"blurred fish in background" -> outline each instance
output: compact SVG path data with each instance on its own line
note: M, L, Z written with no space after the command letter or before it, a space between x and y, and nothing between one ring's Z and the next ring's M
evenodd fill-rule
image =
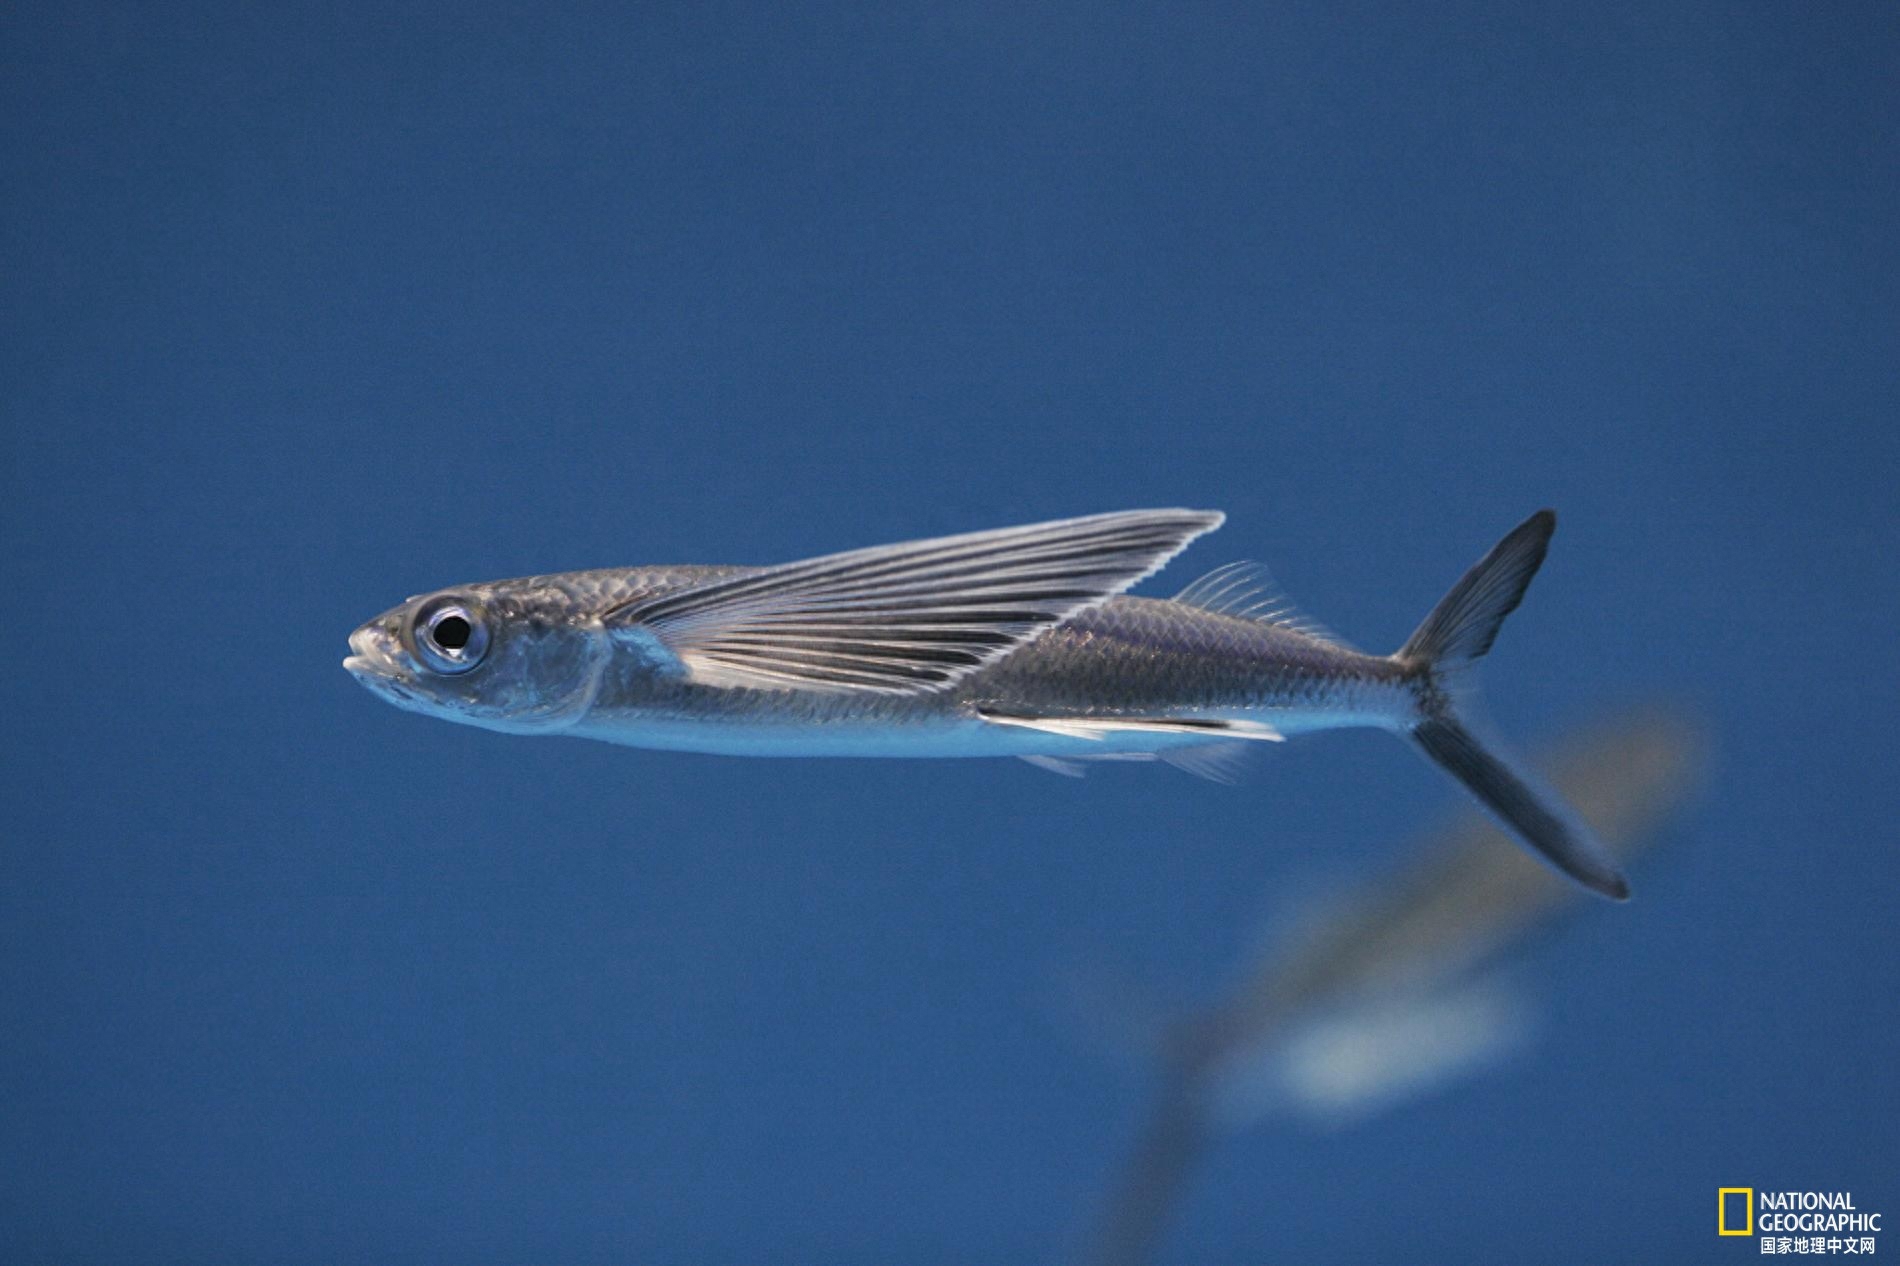
M1525 1045L1531 1026L1531 1003L1503 982L1504 957L1558 917L1582 908L1577 891L1516 847L1501 830L1473 811L1421 847L1417 863L1299 920L1299 927L1269 944L1226 995L1204 1009L1151 1026L1139 1044L1160 1066L1153 1106L1102 1210L1087 1259L1108 1266L1129 1266L1154 1260L1175 1205L1202 1154L1221 1136L1283 1113L1337 1126L1359 1120L1443 1081L1500 1059ZM1708 745L1701 727L1682 710L1650 704L1578 733L1545 767L1551 782L1625 864L1649 847L1699 783Z

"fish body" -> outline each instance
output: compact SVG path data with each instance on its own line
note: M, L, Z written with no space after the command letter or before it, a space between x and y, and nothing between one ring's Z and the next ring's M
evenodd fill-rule
M1353 650L1266 595L1256 568L1223 567L1168 601L1122 593L1223 520L1216 511L1133 511L862 550L772 567L688 566L593 570L466 585L411 599L356 630L345 668L397 706L508 733L565 734L631 746L747 756L1022 757L1071 773L1090 760L1158 758L1211 772L1218 752L1324 728L1378 727L1411 737L1561 868L1608 895L1624 896L1620 873L1585 833L1469 736L1454 708L1466 667L1481 656L1541 562L1554 519L1546 512L1527 521L1467 575L1399 653L1382 657Z
M1259 722L1284 735L1357 724L1399 728L1415 701L1404 672L1388 661L1325 643L1295 631L1156 599L1117 596L1047 631L945 690L921 694L828 692L700 685L685 677L655 676L633 655L608 660L593 704L575 719L568 733L631 746L754 756L983 757L1040 755L1090 757L1116 752L1147 752L1223 741L1224 730L1195 730L1192 722ZM1098 735L999 722L999 717L1082 722L1135 718L1187 723L1187 728L1106 730Z

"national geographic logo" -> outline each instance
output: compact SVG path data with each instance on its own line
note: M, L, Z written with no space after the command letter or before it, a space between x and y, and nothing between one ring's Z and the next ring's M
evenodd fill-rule
M1718 1188L1717 1235L1725 1237L1759 1237L1760 1254L1874 1255L1877 1235L1881 1228L1881 1213L1857 1210L1851 1191L1760 1191L1744 1187Z

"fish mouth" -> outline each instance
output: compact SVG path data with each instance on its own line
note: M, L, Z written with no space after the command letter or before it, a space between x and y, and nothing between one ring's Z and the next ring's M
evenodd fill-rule
M409 673L396 656L393 637L377 622L370 622L352 633L348 642L353 653L342 660L342 667L366 687L398 704L422 703L426 698L410 684Z
M385 639L374 622L360 627L350 635L349 643L352 653L342 661L342 666L354 675L360 677L371 676L394 679L399 673L386 647Z
M359 683L375 694L399 706L420 707L428 702L425 697L396 675L393 666L370 656L352 655L344 659L343 666Z

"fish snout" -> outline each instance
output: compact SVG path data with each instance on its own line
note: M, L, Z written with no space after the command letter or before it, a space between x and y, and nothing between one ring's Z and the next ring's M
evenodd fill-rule
M349 636L349 645L352 653L343 660L342 666L359 679L374 678L397 681L406 675L400 661L400 644L386 617L364 624Z

